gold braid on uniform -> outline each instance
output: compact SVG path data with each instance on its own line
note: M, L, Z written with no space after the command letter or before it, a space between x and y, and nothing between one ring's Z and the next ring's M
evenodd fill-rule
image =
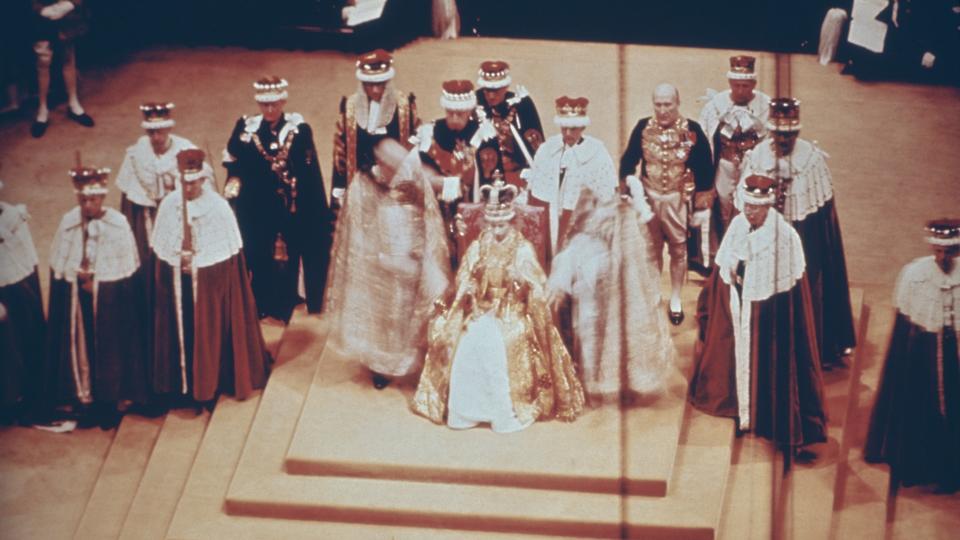
M282 184L277 191L283 197L287 207L291 213L296 213L297 181L296 177L289 176L288 163L287 159L296 134L298 131L295 127L287 135L285 139L275 155L270 155L264 147L257 133L253 133L251 138L260 155L271 164L271 168ZM289 200L287 197L284 187L289 189Z

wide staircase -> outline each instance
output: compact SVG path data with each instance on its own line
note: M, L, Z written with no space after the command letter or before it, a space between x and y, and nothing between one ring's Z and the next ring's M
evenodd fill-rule
M496 434L486 429L458 431L435 425L409 411L415 381L400 381L378 392L361 367L326 348L326 321L298 311L288 327L264 326L265 337L277 361L265 391L243 402L222 397L212 414L176 410L160 420L129 416L122 421L74 535L77 539L305 539L310 538L483 539L576 537L665 539L766 538L777 525L769 487L779 478L775 457L764 440L735 436L733 421L700 414L685 403L686 376L696 331L691 317L673 332L681 364L666 393L656 400L624 409L613 406L590 408L576 423L542 422L515 434ZM795 490L834 481L837 467L796 467L790 478ZM803 520L790 530L813 534L820 532L817 520ZM683 302L688 315L694 313L696 288L690 286ZM842 439L842 418L831 429L831 440ZM854 290L855 313L862 312L862 291ZM816 501L829 513L833 500Z

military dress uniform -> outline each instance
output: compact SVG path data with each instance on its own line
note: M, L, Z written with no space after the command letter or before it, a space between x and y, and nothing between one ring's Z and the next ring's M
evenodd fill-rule
M668 244L671 276L685 275L687 268L687 246L688 224L692 207L708 208L714 185L709 143L699 124L681 116L668 126L661 126L652 116L640 120L633 130L621 160L619 174L630 186L632 192L641 191L649 201L654 217L647 223L651 233L652 249L661 272L663 264L662 255L664 241Z
M480 196L480 185L490 183L490 179L483 179L477 165L479 151L496 147L495 129L489 121L479 121L471 115L462 130L453 129L445 118L421 125L417 133L416 144L422 162L427 168L427 172L439 176L442 183L438 196L451 244L451 258L455 261L457 257L455 252L456 238L455 217L458 204L463 201L478 201ZM441 107L448 111L473 111L477 105L472 82L465 80L453 80L442 83Z
M477 116L480 121L489 120L496 130L496 144L480 151L481 176L489 183L493 170L500 170L507 182L523 187L520 177L522 170L532 167L534 157L545 138L539 115L536 106L524 87L517 85L516 92L506 91L503 100L494 105L487 100L484 91L508 88L512 81L508 63L501 61L486 61L481 64L478 75L477 106Z

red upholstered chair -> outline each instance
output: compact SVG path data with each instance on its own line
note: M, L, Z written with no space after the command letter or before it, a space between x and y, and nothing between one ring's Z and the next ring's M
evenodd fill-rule
M534 247L539 261L545 272L549 271L550 251L549 228L549 219L546 208L528 205L514 204L515 216L512 223ZM457 235L458 253L465 253L470 243L477 239L482 231L487 225L484 218L484 203L463 203L458 206L458 223L462 222L465 229L462 234Z

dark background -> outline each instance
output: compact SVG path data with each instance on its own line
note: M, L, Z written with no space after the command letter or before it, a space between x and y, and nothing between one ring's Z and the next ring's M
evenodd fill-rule
M459 0L462 35L470 35L656 44L790 52L814 52L821 19L831 3L827 0L788 2L781 0L603 0L568 2L552 0ZM430 32L431 0L388 0L383 20L367 25L348 35L338 32L343 0L85 0L91 19L91 30L83 39L84 63L117 61L130 52L154 45L236 45L257 48L330 48L358 51L376 47L392 48ZM2 0L8 42L16 42L17 33L29 47L29 0Z

